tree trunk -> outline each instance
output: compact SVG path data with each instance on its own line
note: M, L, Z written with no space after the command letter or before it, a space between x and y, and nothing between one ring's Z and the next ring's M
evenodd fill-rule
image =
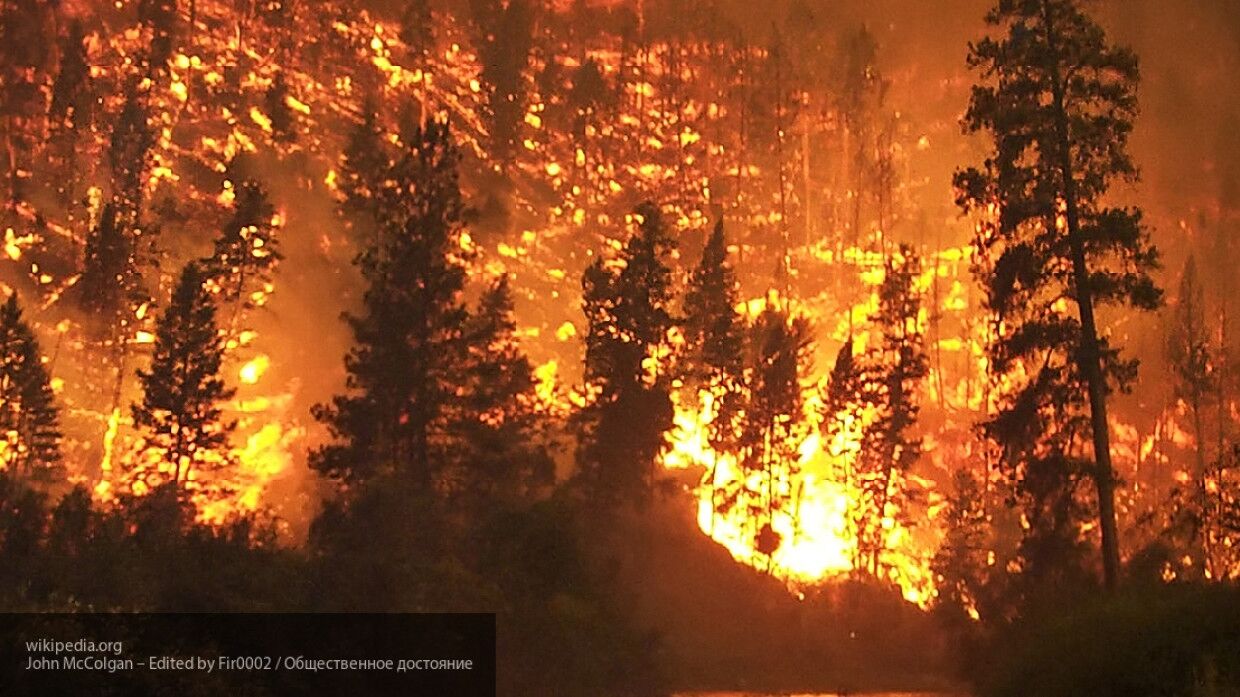
M1112 590L1117 586L1120 567L1118 532L1114 500L1114 478L1110 448L1106 398L1108 388L1102 367L1098 335L1084 243L1081 237L1076 185L1071 158L1071 147L1065 103L1064 88L1055 50L1056 42L1049 3L1044 0L1042 5L1047 44L1052 54L1051 61L1053 108L1056 124L1058 166L1062 180L1066 222L1081 329L1081 343L1077 363L1087 382L1095 463L1093 478L1096 485L1105 588Z

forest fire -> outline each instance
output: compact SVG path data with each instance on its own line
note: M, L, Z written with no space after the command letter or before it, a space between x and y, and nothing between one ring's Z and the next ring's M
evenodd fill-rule
M153 560L223 553L246 578L285 578L289 599L251 591L237 607L387 611L538 608L522 621L594 638L584 618L617 628L597 645L644 666L626 632L677 636L674 654L701 676L746 654L710 643L703 625L758 622L765 644L845 662L883 626L917 627L961 647L1002 635L1059 596L1089 598L1141 589L1224 588L1240 580L1240 349L1234 328L1240 167L1234 9L1125 3L1034 0L930 9L925 3L702 0L266 0L13 0L0 4L0 297L0 561L19 552L39 571L102 563L89 549ZM0 599L46 607L128 608L164 595L11 580L0 563ZM1180 37L1174 50L1142 28L1157 25ZM1222 675L1231 667L1201 663L1192 675Z

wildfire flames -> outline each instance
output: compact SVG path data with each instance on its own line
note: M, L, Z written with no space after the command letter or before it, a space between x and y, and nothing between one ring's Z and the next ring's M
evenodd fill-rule
M407 106L411 113L384 115L379 125L394 143L399 121L445 116L471 158L462 184L484 209L487 181L503 174L512 188L505 223L462 237L474 286L508 273L518 293L519 334L535 365L536 395L545 412L560 418L591 402L590 388L579 386L581 273L594 258L619 250L636 202L658 199L680 247L674 262L687 269L708 226L722 216L732 237L728 260L740 271L740 316L751 322L781 293L815 330L814 371L803 380L795 460L778 486L791 503L768 521L779 543L769 554L758 550L760 521L742 507L720 507L718 492L749 477L734 455L711 448L708 428L717 414L718 396L711 388L673 390L674 422L661 462L666 477L690 484L699 528L738 560L784 580L793 591L858 570L858 537L851 511L861 495L850 479L870 413L823 414L830 358L849 341L858 355L879 341L866 322L878 310L885 266L895 253L888 227L915 227L892 200L922 195L899 183L866 205L873 222L853 212L868 195L850 180L850 145L863 128L845 126L832 97L803 87L783 93L779 46L757 45L732 53L719 41L649 42L639 51L614 35L584 39L578 47L549 42L520 67L528 98L521 107L510 162L500 162L488 133L484 60L468 26L437 11L433 45L416 50L406 44L397 22L363 11L319 17L309 2L279 30L240 16L233 3L198 0L196 21L161 70L134 79L131 62L149 38L139 26L86 35L91 79L111 90L98 99L101 112L119 114L125 81L138 82L155 136L142 189L147 199L197 223L169 216L160 253L179 260L190 257L237 202L233 165L249 156L278 181L274 226L288 255L273 280L245 297L246 310L220 312L227 383L237 389L225 412L237 424L228 455L234 464L214 482L189 473L200 519L216 524L278 504L271 490L282 479L305 477L305 453L324 437L308 423L310 405L331 393L292 377L338 372L335 342L306 351L307 333L282 335L296 317L314 313L322 334L344 334L335 317L357 298L354 280L334 278L358 250L335 215L345 135L370 99ZM995 390L983 350L992 329L970 275L969 221L953 219L944 235L923 234L918 250L924 265L914 285L923 307L909 322L925 335L930 368L922 389L924 455L912 470L896 473L896 486L915 493L916 509L881 518L882 573L910 602L926 605L936 594L930 562L939 540L940 485L960 466L994 476L972 429ZM117 371L100 376L74 354L86 355L85 318L67 309L66 292L79 282L79 271L53 262L52 247L80 256L88 232L104 216L102 191L92 185L75 194L87 203L46 212L25 203L16 211L21 223L3 230L4 259L12 274L41 292L40 319L65 355L48 358L73 422L73 474L105 502L146 488L121 476L138 462L166 475L178 466L144 443L128 411L136 390L132 377L157 340L154 319L170 286L167 274L151 274L158 300L132 309L108 355L122 355ZM1158 443L1189 440L1168 421L1151 434L1113 414L1117 466L1131 472L1162 456ZM938 163L931 135L893 119L864 127L890 130L874 158L911 173L910 160ZM596 65L600 82L617 85L615 99L563 116L573 77ZM767 153L752 143L750 104L760 92L775 123ZM84 159L104 160L109 128L96 123L83 142ZM773 65L769 74L735 85L726 81L741 65ZM131 1L95 8L115 23L132 22ZM282 295L290 282L302 290L338 283L310 302ZM298 278L300 265L316 269L320 279ZM823 425L829 417L845 425L832 435ZM957 128L953 119L931 125L943 131ZM260 239L250 253L266 256Z

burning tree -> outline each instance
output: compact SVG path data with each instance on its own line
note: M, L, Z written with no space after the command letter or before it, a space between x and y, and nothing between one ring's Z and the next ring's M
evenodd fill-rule
M732 452L735 446L738 418L743 410L745 328L742 318L735 309L738 303L735 274L727 259L728 253L723 223L718 221L706 243L699 263L692 273L685 299L683 370L693 401L698 399L698 390L709 393L713 411L708 428L709 445L721 452Z
M0 438L0 469L23 479L46 479L55 473L61 462L59 417L47 370L44 365L38 342L23 316L16 293L12 293L0 309Z
M861 380L862 403L871 409L871 418L862 429L860 447L853 474L859 495L853 505L852 522L857 535L858 567L875 576L882 573L884 552L890 547L889 534L896 521L907 515L911 496L903 478L921 455L921 439L910 432L916 425L919 408L917 396L928 371L920 316L921 298L914 284L921 271L920 259L908 246L904 245L888 259L883 282L879 290L879 308L870 321L881 334L881 344L866 354Z
M936 592L935 607L957 629L968 626L967 618L977 619L979 615L979 596L986 579L987 561L987 524L982 483L967 469L956 470L953 478L954 488L947 502L947 517L944 539L930 566L936 577Z
M752 329L753 361L749 374L746 405L740 421L738 443L740 472L738 479L725 486L721 508L741 507L753 523L754 548L770 560L783 541L774 526L777 514L796 520L796 477L801 445L807 434L802 401L803 382L812 354L812 331L806 319L791 316L788 310L772 303L757 319Z
M27 159L35 146L37 128L45 103L42 91L44 76L43 72L49 52L43 33L49 14L47 5L37 0L13 0L0 5L0 113L4 120L4 147L6 175L8 180L6 208L11 208L24 198L23 181L28 175L30 164Z
M1149 275L1159 260L1136 209L1110 207L1104 200L1112 182L1133 180L1138 175L1126 148L1136 110L1137 58L1130 50L1109 45L1102 29L1071 0L1004 0L986 16L989 23L1007 32L1002 38L987 38L971 46L968 64L979 71L986 82L975 87L964 124L968 132L987 131L994 137L994 151L982 167L957 172L958 202L966 210L984 210L991 202L998 205L998 222L984 230L977 251L994 259L992 269L979 278L1002 324L990 348L993 369L1010 381L995 416L985 423L986 434L1003 447L1003 461L1026 498L1031 540L1039 537L1060 550L1080 536L1076 487L1083 477L1094 483L1105 584L1117 585L1120 558L1107 404L1112 385L1125 390L1135 376L1136 361L1124 360L1103 334L1095 311L1106 304L1153 310L1162 297Z
M1237 520L1227 512L1237 498L1235 456L1224 447L1224 435L1218 434L1216 453L1209 454L1206 419L1218 400L1223 400L1219 387L1224 371L1218 370L1222 352L1213 346L1206 326L1204 294L1198 277L1195 259L1190 256L1184 266L1172 321L1167 337L1167 359L1174 376L1174 397L1185 405L1192 435L1192 461L1185 476L1172 491L1169 533L1183 540L1191 565L1190 573L1208 578L1226 578L1234 567ZM1216 428L1224 429L1221 421Z
M216 308L211 294L204 285L205 275L198 263L191 262L182 270L170 304L158 322L153 355L149 367L137 372L143 391L143 400L132 407L133 420L143 435L140 451L128 475L135 494L154 490L166 485L179 493L189 490L191 481L198 488L220 484L210 480L235 463L228 444L235 424L223 420L221 404L234 395L219 374L225 348L216 321Z
M253 308L256 294L259 298L270 283L274 268L282 257L278 249L276 214L265 189L260 183L246 178L233 188L234 202L233 214L214 243L214 254L203 262L210 279L219 288L219 303L234 306L233 323L242 308Z

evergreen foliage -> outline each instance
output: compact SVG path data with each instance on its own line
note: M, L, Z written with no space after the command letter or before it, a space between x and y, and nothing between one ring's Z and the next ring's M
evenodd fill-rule
M994 149L983 165L957 172L958 202L967 211L984 211L989 204L998 204L998 220L983 230L977 252L993 262L980 280L1004 329L989 350L998 375L1026 369L1028 376L1003 395L999 412L985 423L986 432L1003 448L1003 462L1025 497L1031 544L1054 557L1076 545L1083 511L1076 492L1083 480L1094 483L1105 583L1114 587L1119 577L1119 550L1106 397L1113 387L1125 390L1135 376L1136 361L1122 359L1098 325L1095 309L1107 305L1146 310L1157 307L1162 298L1149 273L1159 265L1138 209L1113 207L1105 198L1112 183L1136 180L1136 169L1126 149L1136 111L1137 58L1130 50L1110 45L1102 29L1072 0L1002 0L987 16L987 22L1004 34L971 44L969 62L984 81L975 87L964 122L969 132L985 131L994 137Z
M23 480L46 480L59 473L61 462L61 434L57 405L37 339L23 316L16 293L12 293L0 309L0 431L3 447L0 451L0 468Z
M133 422L142 431L144 448L128 477L151 491L166 485L179 492L195 487L220 486L215 477L235 463L228 444L236 423L224 420L221 405L235 394L219 375L224 349L216 318L216 307L204 284L204 273L197 263L190 263L182 270L170 304L158 321L153 353L149 367L137 372L143 391L142 401L132 407Z
M672 426L669 376L653 368L654 362L646 360L666 349L667 332L673 327L671 273L666 261L674 242L666 233L658 207L646 203L637 209L638 227L621 250L619 271L598 257L583 275L583 309L587 320L585 374L596 392L595 401L583 412L579 452L579 480L590 498L606 505L642 503L652 494L656 459L665 446L664 435Z

